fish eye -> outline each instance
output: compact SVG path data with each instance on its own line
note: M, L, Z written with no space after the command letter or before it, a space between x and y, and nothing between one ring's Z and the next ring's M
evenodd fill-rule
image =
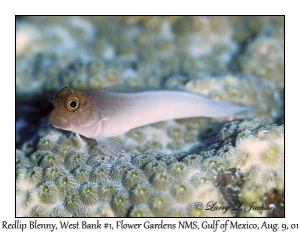
M69 111L75 111L79 108L80 104L80 102L78 98L77 97L73 97L69 99L68 99L66 103L66 106Z

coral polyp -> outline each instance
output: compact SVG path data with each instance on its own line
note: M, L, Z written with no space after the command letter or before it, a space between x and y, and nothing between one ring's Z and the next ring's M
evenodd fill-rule
M133 187L137 184L139 184L145 182L147 179L142 170L134 169L132 169L126 173L124 177L124 181L123 183L124 187L129 189Z
M188 166L184 163L178 162L176 162L169 165L169 173L177 179L180 180L182 180L186 178L188 174L189 170Z
M166 166L163 162L159 161L153 161L155 162L150 162L146 165L145 170L146 175L149 177L150 177L155 174L160 173L165 171L167 167Z
M130 201L128 191L124 190L125 189L121 189L115 193L112 199L112 203L111 206L113 211L116 215L117 216L123 216L127 214L130 207Z
M176 201L177 203L184 204L189 202L192 198L194 194L194 189L192 185L188 182L179 182L177 183L172 185L170 192L172 196Z
M88 206L96 204L98 201L98 185L94 183L89 183L82 185L79 189L79 196L81 200L84 204Z
M170 174L166 173L158 173L154 175L151 182L153 187L157 190L161 191L168 190L171 186L174 181L174 179Z
M41 203L48 204L52 204L56 202L57 200L58 195L58 191L54 183L49 181L47 181L40 186L38 190L38 196Z
M77 167L74 171L74 176L78 183L83 184L87 182L88 182L92 170L90 166L83 165L79 167Z
M64 173L64 168L59 166L49 166L51 167L47 167L45 172L44 177L45 180L54 181Z
M185 156L185 157L182 161L188 165L188 167L192 168L193 169L199 169L201 164L202 160L201 156L194 154L195 155L191 155Z
M74 214L79 209L83 206L83 204L80 199L77 189L72 189L65 197L63 203L63 205L69 212Z
M270 145L266 149L265 151L261 153L260 159L266 164L273 165L279 165L283 163L284 159L284 154L281 146L275 143L270 143Z
M139 184L134 187L131 192L131 199L134 204L147 204L147 203L149 199L152 195L154 191L154 190L150 183L146 182Z
M82 153L76 153L78 152L71 151L65 159L64 162L64 164L66 168L71 170L85 163L88 157L86 154Z
M93 168L91 174L90 173L90 178L92 182L97 183L107 181L111 179L110 174L110 170L111 172L110 166L107 164L103 163Z
M115 182L107 181L100 185L98 193L99 199L102 202L110 201L114 193L115 193L123 186Z
M61 174L55 181L55 183L58 189L62 195L63 196L69 192L69 190L72 190L75 186L79 185L78 184L76 180L72 175L68 174Z
M169 210L171 208L172 202L172 198L169 194L162 192L156 194L151 198L150 203L150 208L155 215L160 216L165 216L165 215Z
M26 171L24 179L25 178L29 183L33 183L31 184L36 185L42 181L43 173L43 169L39 167L32 167L34 168L30 168Z

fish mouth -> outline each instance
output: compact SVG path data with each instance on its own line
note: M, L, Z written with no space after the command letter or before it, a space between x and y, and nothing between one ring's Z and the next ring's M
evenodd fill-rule
M54 117L51 115L50 114L49 121L55 128L63 129L67 129L70 128L71 124L70 125L69 121L64 118L60 117Z

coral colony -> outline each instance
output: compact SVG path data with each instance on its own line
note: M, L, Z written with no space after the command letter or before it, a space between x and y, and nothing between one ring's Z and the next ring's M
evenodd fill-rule
M240 217L257 216L284 216L284 101L282 96L284 84L283 39L284 22L282 17L23 17L17 24L17 71L16 88L17 92L16 143L16 180L17 216L45 217L124 216L140 217L145 216L170 216L174 217L189 216L201 217L216 216L236 216ZM213 99L229 101L238 105L259 107L254 111L247 112L234 118L196 118L166 121L134 129L121 136L124 146L135 146L134 150L119 152L114 156L106 156L94 140L83 138L79 140L74 134L52 127L48 121L48 116L53 106L47 99L68 84L74 88L96 90L119 83L126 83L129 87L142 88L182 89L201 94ZM238 204L247 211L232 210ZM198 202L205 203L204 208L198 208Z

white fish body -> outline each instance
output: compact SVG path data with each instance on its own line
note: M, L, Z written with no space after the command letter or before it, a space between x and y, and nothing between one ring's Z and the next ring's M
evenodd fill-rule
M247 107L238 106L228 102L213 100L193 93L180 91L145 91L147 92L133 93L106 93L102 95L111 95L109 99L113 99L114 105L115 106L107 108L103 121L99 121L98 134L93 136L99 139L108 137L117 136L138 127L168 120L175 119L203 117L229 117L243 111L247 110ZM105 97L103 96L100 101L106 102ZM101 106L106 105L102 103Z
M98 91L75 90L69 87L65 87L56 94L53 104L54 108L50 115L49 120L54 127L73 132L84 136L88 138L96 139L99 144L106 139L118 136L135 128L159 122L175 119L202 117L229 117L241 112L248 111L250 107L238 106L229 102L213 100L197 94L183 91L163 90L154 90L131 93L124 93L115 91L109 88Z

